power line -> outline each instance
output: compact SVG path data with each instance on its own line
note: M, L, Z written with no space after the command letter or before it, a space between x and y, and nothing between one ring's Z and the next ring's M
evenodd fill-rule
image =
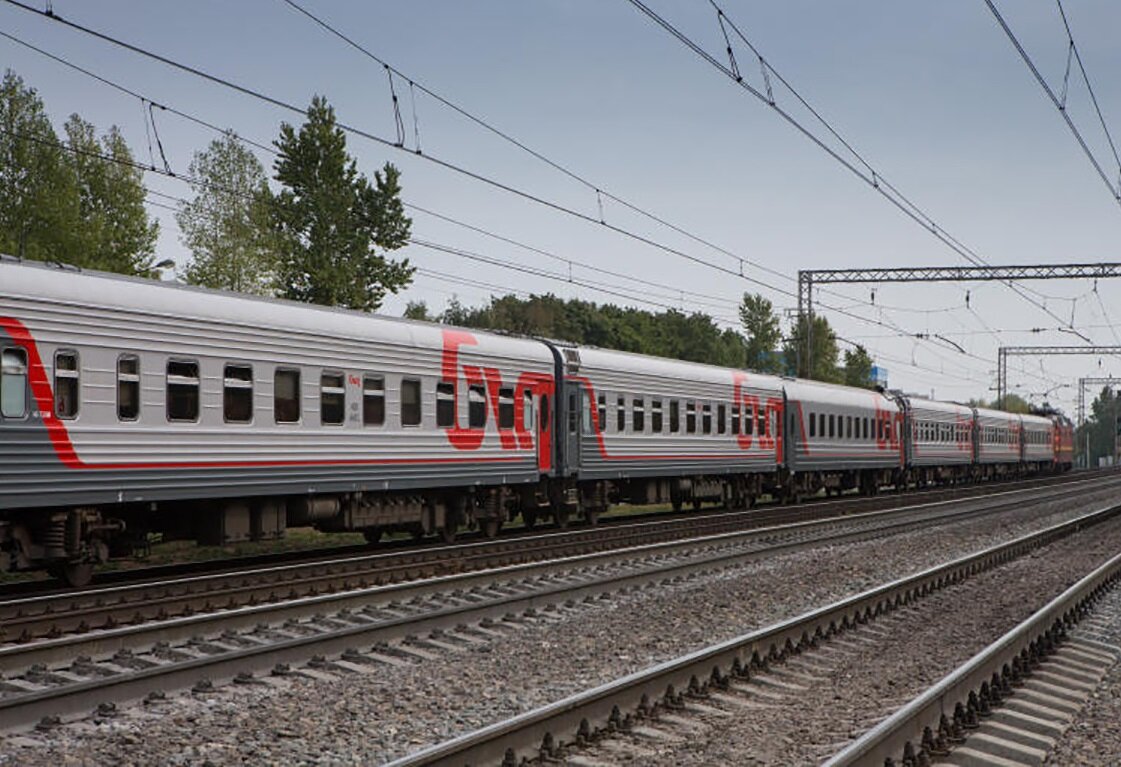
M1108 176L1072 119L1066 107L1066 97L1065 88L1062 100L1057 96L1006 21L992 0L984 0L996 20L1040 86L1063 118L1067 126L1088 159L1116 201L1121 203L1121 178L1116 186ZM1068 55L1073 54L1078 63L1092 100L1109 142L1120 171L1121 163L1097 101L1071 32L1065 13L1060 2L1059 7L1068 36Z

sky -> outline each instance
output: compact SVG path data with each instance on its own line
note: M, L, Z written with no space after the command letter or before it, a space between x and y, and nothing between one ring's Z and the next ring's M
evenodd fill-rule
M708 64L625 0L412 0L408 2L295 0L406 76L394 79L405 136L404 149L352 135L347 145L367 176L392 161L400 170L415 239L458 249L459 255L413 244L400 252L420 268L414 285L385 303L383 312L400 315L407 301L423 301L436 312L454 297L468 306L514 291L712 314L722 326L734 326L741 294L761 291L782 312L794 309L797 270L966 264L965 260L819 148L781 115ZM991 264L1066 263L1116 260L1121 209L982 0L747 3L722 0L720 6L768 62L775 104L854 161L774 76L777 72L884 178L979 258ZM999 345L1083 345L1066 323L1099 344L1121 344L1121 282L1047 281L1008 286L1001 283L838 285L817 296L820 310L846 342L864 344L896 388L946 399L992 398ZM396 126L386 70L280 0L149 2L52 0L55 14L302 108L318 93L327 97L343 122L394 141ZM299 124L300 116L130 52L0 0L0 30L162 103L269 146L283 121ZM40 93L57 127L74 111L101 128L118 125L141 162L163 163L149 144L142 102L1 37L0 67L13 69ZM1062 4L1109 129L1121 140L1121 5L1103 0L1066 0ZM1079 377L1121 375L1121 356L1013 357L1008 368L1011 390L1037 403L1047 400L1074 415ZM1061 93L1069 43L1056 2L1003 2L996 5L1056 93ZM708 0L647 0L647 4L725 66L729 62L717 15ZM161 223L158 259L189 260L169 206L193 193L184 181L147 173L152 213ZM217 134L182 118L157 110L155 128L171 168L180 173ZM1068 81L1067 110L1116 186L1119 170L1076 68ZM409 85L409 78L591 183L582 184ZM736 39L732 49L745 84L765 93L760 62ZM443 161L538 198L544 205L432 162ZM674 225L671 229L595 192L596 187ZM598 223L602 221L658 244L653 246ZM254 150L268 170L274 156Z

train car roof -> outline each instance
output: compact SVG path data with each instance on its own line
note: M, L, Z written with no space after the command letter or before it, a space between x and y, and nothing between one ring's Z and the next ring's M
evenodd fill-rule
M985 417L999 420L1014 421L1020 421L1022 415L1004 411L977 407L979 408L975 408L978 417Z
M355 310L321 306L275 298L261 297L59 265L22 260L0 254L0 301L8 297L61 302L68 305L127 310L141 314L234 324L243 327L265 327L362 341L375 335L381 341L442 349L445 330L461 330L486 341L485 354L518 356L552 363L552 354L545 344L536 339L368 313Z
M1048 417L1044 417L1031 414L1023 414L1021 417L1024 425L1032 424L1047 427L1054 425L1052 419Z
M581 368L589 367L662 378L684 380L721 385L732 385L736 374L746 375L745 385L780 391L784 382L780 377L707 364L580 345L557 343L562 350L575 349L579 354Z
M959 403L942 401L908 395L904 395L912 408L918 407L927 410L936 412L949 413L961 416L967 416L971 419L973 415L973 408Z
M803 379L785 379L784 383L788 398L801 401L809 401L849 407L872 408L895 412L900 410L898 404L893 398L878 391Z

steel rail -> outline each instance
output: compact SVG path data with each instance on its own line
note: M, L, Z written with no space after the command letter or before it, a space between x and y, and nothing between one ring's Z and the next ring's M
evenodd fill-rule
M787 516L808 517L806 524L857 517L852 506L876 505L863 498L864 503L840 502L835 506L819 505L786 513L742 512L703 515L685 519L621 523L607 527L426 548L422 550L345 556L324 561L277 565L238 571L173 578L162 582L107 586L73 592L0 600L0 641L31 641L40 637L111 628L201 611L231 609L259 602L289 600L338 591L575 555L587 551L604 552L652 542L677 541L730 531L756 530ZM946 492L913 504L891 505L884 513L898 513L957 502L998 498L1013 494L1054 494L1121 479L1121 475L1110 473L1059 482L1033 482L1028 486L994 490L978 495Z
M928 508L910 508L908 512L873 512L857 517L714 536L707 540L654 544L606 554L589 554L554 562L509 567L500 572L468 573L421 582L304 599L292 604L262 605L133 627L0 648L0 669L37 667L48 674L52 663L70 663L77 657L107 658L117 651L185 640L191 644L228 645L204 657L194 657L124 673L117 669L111 673L50 688L0 696L0 718L7 728L26 727L46 717L88 712L101 704L136 699L154 692L195 684L200 678L221 679L267 671L277 664L305 661L313 654L353 652L364 643L386 642L484 619L508 619L519 611L538 610L567 601L594 598L650 584L662 583L808 546L867 539L1025 505L1022 497L966 509L950 508L931 515ZM340 625L301 636L280 638L240 648L227 642L231 632L302 618L320 621L327 610L333 611L328 619ZM391 598L390 611L410 597L477 594L466 589L490 589L499 593L427 609L417 614L375 619L356 613L346 620L338 620L346 610L358 610ZM583 576L541 584L541 577L558 568ZM641 567L634 565L635 558L644 556ZM691 552L692 558L670 558ZM618 569L604 571L613 562Z
M1121 513L1121 506L1110 505L1074 519L897 580L790 619L643 670L526 713L392 761L387 767L416 767L420 765L517 764L523 759L559 757L568 745L589 743L616 731L629 729L635 721L665 708L680 707L688 695L703 695L711 688L725 685L729 676L744 678L817 642L999 564Z
M925 755L928 760L949 750L952 742L960 739L968 722L983 714L977 708L995 705L1022 679L1030 677L1032 667L1060 642L1067 629L1075 624L1091 604L1121 579L1121 553L1083 578L1010 631L825 762L825 767L883 767L896 761L919 764ZM917 761L908 762L904 754Z

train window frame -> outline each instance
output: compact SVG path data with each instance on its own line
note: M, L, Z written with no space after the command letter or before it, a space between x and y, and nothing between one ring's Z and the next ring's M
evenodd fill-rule
M73 420L78 417L81 407L81 363L78 351L70 348L57 349L54 355L54 367L53 372L54 382L52 404L55 416L62 420ZM63 359L72 361L72 367L64 367L59 363ZM69 403L70 407L63 407L64 403Z
M26 349L16 346L0 347L0 415L5 419L20 420L28 418L28 386L29 374L28 355ZM10 394L9 388L17 390L18 394ZM18 411L11 406L18 405ZM18 383L12 380L18 378Z
M870 429L869 418L866 416L862 418L863 425L862 432L863 436L863 440L868 441L870 437Z
M622 395L617 395L616 400L616 429L617 433L624 433L626 430L626 398Z
M828 416L828 435L831 440L835 437L835 415L831 413Z
M534 423L533 391L526 387L523 391L523 428L527 433L532 431ZM485 407L484 409L484 429L485 427ZM485 387L484 389L484 397L485 395Z
M671 399L669 402L669 421L670 433L679 433L681 428L680 413L680 401L677 399Z
M468 389L468 428L475 429L485 429L487 424L488 416L487 390L485 384L469 384ZM528 422L532 424L532 413Z
M706 402L702 404L701 413L701 419L702 433L708 435L712 433L713 429L713 416L711 403Z
M363 427L370 427L384 426L386 414L385 399L385 376L378 374L368 374L363 374L362 385L362 395Z
M846 440L853 440L853 418L850 414L845 416L846 424Z
M815 415L812 411L809 415L809 424L808 437L811 439L816 438L816 422Z
M515 399L513 387L501 387L498 391L498 421L497 425L500 430L513 430L515 422ZM570 417L570 425L577 414L573 413Z
M697 431L697 424L696 403L693 399L686 402L686 434L695 434Z
M253 423L254 417L254 380L253 365L245 363L235 363L225 362L223 368L223 415L224 423L247 424ZM248 392L248 401L246 409L246 418L231 417L231 396L236 399L244 396L242 392ZM248 373L248 378L230 377L231 370Z
M725 434L727 431L727 407L723 402L717 405L716 414L716 430L718 434Z
M754 404L750 404L745 407L744 418L744 434L748 436L753 436L756 431L756 412L757 408Z
M541 394L539 404L538 427L542 434L550 432L550 399L548 394Z
M321 369L319 390L320 396L320 426L343 426L346 419L346 375L343 371L335 369ZM328 408L332 408L331 417L328 419ZM332 410L337 407L337 416ZM331 383L327 382L329 378L333 379Z
M663 430L663 403L661 399L651 399L651 432L660 434Z
M273 379L274 423L278 425L287 424L301 424L302 412L302 369L291 367L277 367L274 371ZM292 397L280 397L279 392L279 384L282 379L286 380L291 379L294 383ZM294 417L282 417L284 403L294 403Z
M198 359L172 357L167 360L165 368L165 414L168 422L177 423L198 423L201 412L201 369ZM173 387L176 387L188 396L187 403L193 402L193 417L173 415L174 393ZM194 366L194 376L186 375L183 372L172 374L172 366Z
M401 383L399 391L400 397L400 425L405 428L417 428L422 426L423 420L423 398L422 383L419 378L411 377L401 378ZM406 390L413 392L414 398L412 402L406 402Z
M641 433L645 431L645 405L644 398L636 397L632 399L632 428L635 433Z
M736 436L740 434L742 424L741 419L741 408L737 405L733 405L731 409L731 434Z
M593 412L595 405L591 391L584 390L581 397L582 432L586 434L593 434Z
M116 366L117 383L116 388L116 405L118 422L134 422L139 420L141 412L141 364L139 355L128 353L118 355ZM122 395L126 388L131 390L134 401L134 410L131 416L127 415L124 406L125 399ZM135 363L132 373L122 369L124 363L130 362Z
M437 428L452 428L456 422L456 414L455 410L456 400L456 384L449 381L437 381L435 389L435 400L436 424Z
M600 432L606 432L607 428L607 399L606 394L600 393L597 398L597 427Z

